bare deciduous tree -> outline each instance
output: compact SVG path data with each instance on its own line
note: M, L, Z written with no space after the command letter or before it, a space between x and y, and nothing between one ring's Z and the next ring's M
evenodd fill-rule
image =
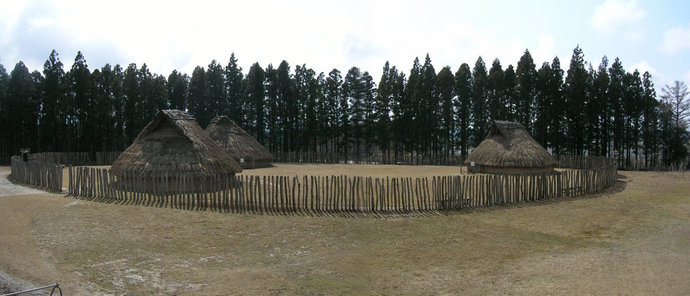
M661 96L663 104L671 111L673 120L676 126L684 129L687 128L687 123L686 119L690 114L690 101L685 101L689 93L686 84L680 81L675 81L673 86L666 85L662 90L662 94Z

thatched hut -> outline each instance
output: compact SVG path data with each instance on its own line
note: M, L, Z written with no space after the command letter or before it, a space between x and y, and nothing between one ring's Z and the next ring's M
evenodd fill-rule
M465 161L464 164L468 166L470 172L487 173L505 173L512 174L553 172L553 170L559 163L551 154L532 138L525 128L519 123L504 121L494 121L489 130L488 136L475 148Z
M155 117L139 134L135 140L118 158L111 167L111 172L119 177L136 176L158 180L165 176L183 176L191 178L194 187L211 190L218 186L211 186L217 179L231 176L242 171L241 167L206 134L196 121L194 117L182 111L176 110L162 110Z
M225 151L244 168L250 169L271 166L272 154L253 137L240 127L225 116L219 116L212 119L206 130L210 137Z

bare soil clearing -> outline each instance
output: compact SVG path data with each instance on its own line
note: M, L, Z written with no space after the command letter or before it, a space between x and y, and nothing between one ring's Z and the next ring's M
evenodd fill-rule
M378 219L368 218L245 215L109 204L70 199L55 194L0 196L0 270L37 285L60 282L66 295L119 294L187 295L264 294L391 294L580 295L586 294L690 295L690 178L684 173L619 172L628 179L604 193L583 198L522 204L449 213L441 216ZM274 168L247 170L242 174L310 175L396 175L423 176L457 174L458 167L434 167L335 165L279 165Z

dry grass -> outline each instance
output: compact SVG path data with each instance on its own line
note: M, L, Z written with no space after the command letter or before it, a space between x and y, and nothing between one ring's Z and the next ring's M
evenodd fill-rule
M365 218L242 215L106 204L74 200L51 194L0 197L0 217L7 217L0 228L0 269L38 284L60 281L68 295L112 294L205 295L243 294L392 294L582 295L586 294L687 295L690 291L690 184L687 175L676 173L621 172L629 178L607 193L591 197L449 213L441 216L379 219ZM244 174L298 175L302 174L395 175L444 175L458 173L458 168L446 167L280 165L268 169L246 170Z

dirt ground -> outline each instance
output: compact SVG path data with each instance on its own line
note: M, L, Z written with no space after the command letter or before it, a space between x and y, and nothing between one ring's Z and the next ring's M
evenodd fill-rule
M595 196L506 206L407 218L368 218L248 215L109 204L71 199L55 194L4 195L5 187L0 187L0 270L16 279L38 286L60 282L66 295L205 295L346 294L581 295L690 295L690 178L685 173L619 172L625 177L615 187ZM372 166L280 165L270 169L248 170L244 174L298 175L303 174L390 174L439 175L459 173L458 168L444 167Z

